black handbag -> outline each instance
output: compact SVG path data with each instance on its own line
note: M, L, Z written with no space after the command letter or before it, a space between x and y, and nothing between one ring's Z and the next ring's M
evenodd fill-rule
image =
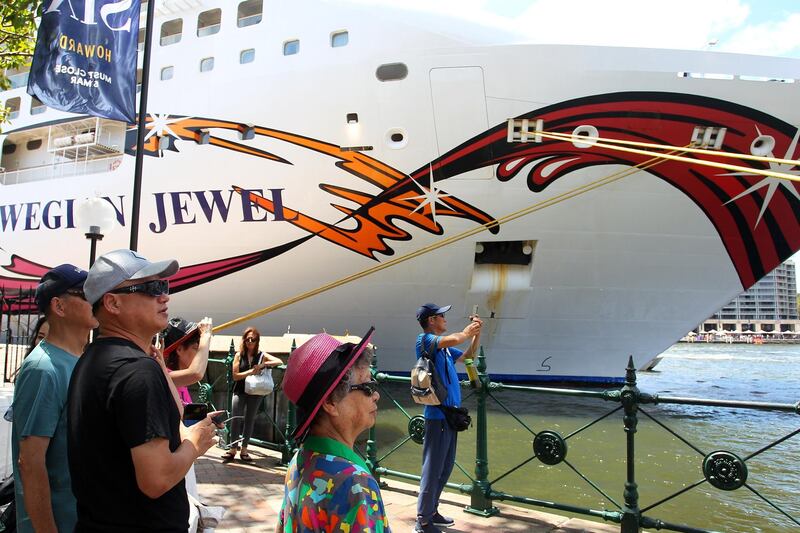
M456 407L440 405L439 407L442 411L448 424L453 431L460 432L469 428L471 424L471 418L468 409L464 407Z

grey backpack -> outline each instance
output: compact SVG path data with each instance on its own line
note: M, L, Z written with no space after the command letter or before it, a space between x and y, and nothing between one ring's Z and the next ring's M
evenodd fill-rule
M426 405L441 405L447 397L447 390L441 381L435 367L434 362L425 346L425 340L423 336L422 345L422 356L418 358L411 370L411 391L412 397L416 403Z

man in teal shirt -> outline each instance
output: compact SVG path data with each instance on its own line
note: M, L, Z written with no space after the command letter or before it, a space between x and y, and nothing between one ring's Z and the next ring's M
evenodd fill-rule
M89 332L98 324L83 293L83 284L87 276L87 272L65 263L49 271L42 277L36 291L36 302L39 309L46 317L49 324L49 333L24 360L16 380L13 403L12 445L17 521L17 530L21 532L40 532L73 531L77 519L75 498L72 494L67 456L67 393L71 374L88 339Z

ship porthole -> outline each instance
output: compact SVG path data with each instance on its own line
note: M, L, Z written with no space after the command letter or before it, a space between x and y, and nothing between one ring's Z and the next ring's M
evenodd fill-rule
M589 125L582 125L574 128L572 135L576 137L585 137L586 141L580 140L573 140L573 145L578 148L588 148L594 145L597 141L596 137L599 137L599 133L596 127ZM589 138L594 137L594 140Z
M401 128L390 128L385 135L385 142L387 146L392 149L401 149L406 147L408 143L408 138L406 132Z
M769 135L760 135L755 138L750 147L751 154L757 156L767 156L771 155L775 145L775 138Z

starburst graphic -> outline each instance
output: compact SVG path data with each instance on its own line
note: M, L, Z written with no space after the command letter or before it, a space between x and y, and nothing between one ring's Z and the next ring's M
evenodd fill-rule
M145 141L146 141L155 135L162 137L167 134L177 139L181 138L169 128L169 125L180 121L185 120L190 117L178 117L170 119L168 114L151 114L152 120L147 126L150 131L145 135Z
M800 195L791 181L773 177L764 177L764 178L738 195L732 198L724 204L726 205L755 192L764 187L767 187L760 211L755 224L753 228L757 227L763 215L769 207L771 201L779 186L782 186L798 199L800 199ZM771 171L800 176L800 170L790 170L798 166L793 164L768 162ZM795 135L782 159L793 159L800 134L800 130L798 130ZM722 176L753 176L758 174L746 172L736 172L732 173L719 174ZM757 126L756 128L759 138L763 135ZM770 150L768 157L775 157Z
M445 207L449 207L439 199L452 196L450 195L452 194L444 193L436 186L433 177L432 165L430 165L429 178L430 188L423 186L412 177L411 179L424 194L409 198L423 200L418 207L411 212L414 213L422 209L427 205L429 205L431 210L431 214L433 222L438 224L436 217L436 202Z

